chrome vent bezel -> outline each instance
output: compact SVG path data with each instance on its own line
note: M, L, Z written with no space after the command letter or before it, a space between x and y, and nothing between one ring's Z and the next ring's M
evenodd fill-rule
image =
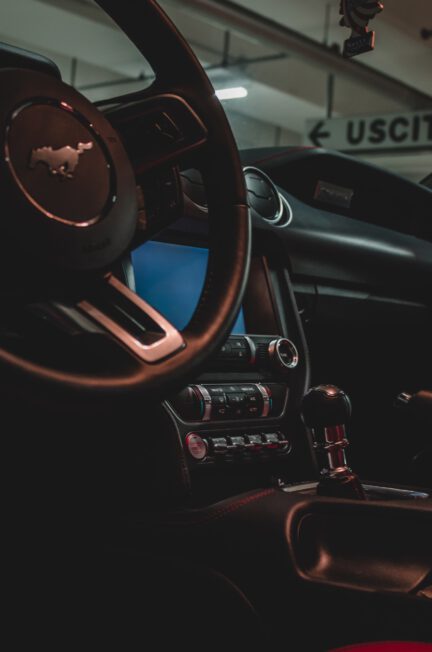
M243 171L246 183L246 176L249 171L261 177L272 189L278 200L278 209L274 217L270 219L259 213L255 208L251 207L251 211L253 215L272 227L283 228L291 224L293 217L293 211L289 201L278 189L276 185L267 174L260 169L254 166L244 166ZM195 180L191 180L185 173L187 170L180 173L182 183L185 202L185 208L190 211L193 216L197 219L202 219L208 217L208 212L207 205L202 204L197 202L185 191L183 179L194 185L194 184L201 185Z
M293 211L291 206L288 200L279 192L279 195L284 206L284 214L283 219L277 226L283 227L288 226L290 225L293 219Z
M293 218L293 211L288 201L279 191L276 185L267 174L257 167L251 166L245 166L243 170L245 177L245 182L247 177L247 173L251 172L256 175L261 177L271 188L274 194L278 199L278 207L274 217L270 218L266 217L258 212L255 208L251 207L254 213L260 217L263 221L272 226L285 227L291 223Z

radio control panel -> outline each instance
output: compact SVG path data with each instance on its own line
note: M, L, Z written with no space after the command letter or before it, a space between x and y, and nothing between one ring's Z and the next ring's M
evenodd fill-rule
M257 335L236 335L229 338L211 362L211 367L216 369L235 370L257 370L273 372L278 375L289 375L290 371L296 368L299 362L299 355L295 344L289 339L277 336Z

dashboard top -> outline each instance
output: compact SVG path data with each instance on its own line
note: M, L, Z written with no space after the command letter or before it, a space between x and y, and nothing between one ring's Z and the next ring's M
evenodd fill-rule
M253 229L260 232L260 238L255 240L255 247L265 247L283 256L294 276L319 282L345 284L367 290L375 289L407 298L423 294L427 297L425 278L432 278L432 191L426 187L411 182L397 175L339 153L324 150L291 148L250 149L241 153L246 172L258 168L275 184L289 218L278 224L252 210ZM206 227L205 221L206 213L204 189L198 171L182 171L186 218L175 226L180 233L183 229L205 239Z

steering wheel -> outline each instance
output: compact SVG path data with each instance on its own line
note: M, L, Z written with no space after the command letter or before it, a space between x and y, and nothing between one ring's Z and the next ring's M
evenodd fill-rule
M0 370L21 385L27 381L34 387L83 393L93 398L125 393L162 394L194 373L216 350L228 334L240 307L249 269L251 229L242 168L231 130L210 81L190 48L155 1L101 0L97 2L116 22L148 59L157 77L151 87L137 94L141 111L166 119L174 131L168 157L170 164L193 150L200 150L209 211L209 260L204 286L199 303L188 326L181 332L107 271L131 249L138 229L140 242L146 241L145 225L137 220L137 196L134 170L121 139L107 118L77 91L54 76L27 69L0 69L0 84L5 91L0 98L0 120L3 150L0 185L4 210L2 221L2 255L31 258L32 272L48 298L53 277L80 288L81 297L75 308L128 353L131 364L121 366L109 374L63 370L4 346L0 350ZM117 321L110 308L114 305L128 306L145 337L141 338ZM153 172L167 162L167 154L154 149L142 153L145 169ZM96 297L85 298L88 281L99 289Z

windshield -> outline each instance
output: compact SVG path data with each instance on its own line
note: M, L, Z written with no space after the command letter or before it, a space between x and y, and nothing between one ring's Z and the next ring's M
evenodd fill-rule
M235 2L220 0L163 0L161 3L202 61L223 103L240 148L265 147L326 147L354 155L419 182L432 172L432 3L425 0L384 0L385 7L370 23L369 28L375 31L375 49L352 58L343 58L344 42L351 38L351 29L340 25L340 0L239 0ZM92 0L2 0L0 7L0 40L50 56L59 66L64 79L95 101L137 90L148 85L153 78L153 71L137 50Z

